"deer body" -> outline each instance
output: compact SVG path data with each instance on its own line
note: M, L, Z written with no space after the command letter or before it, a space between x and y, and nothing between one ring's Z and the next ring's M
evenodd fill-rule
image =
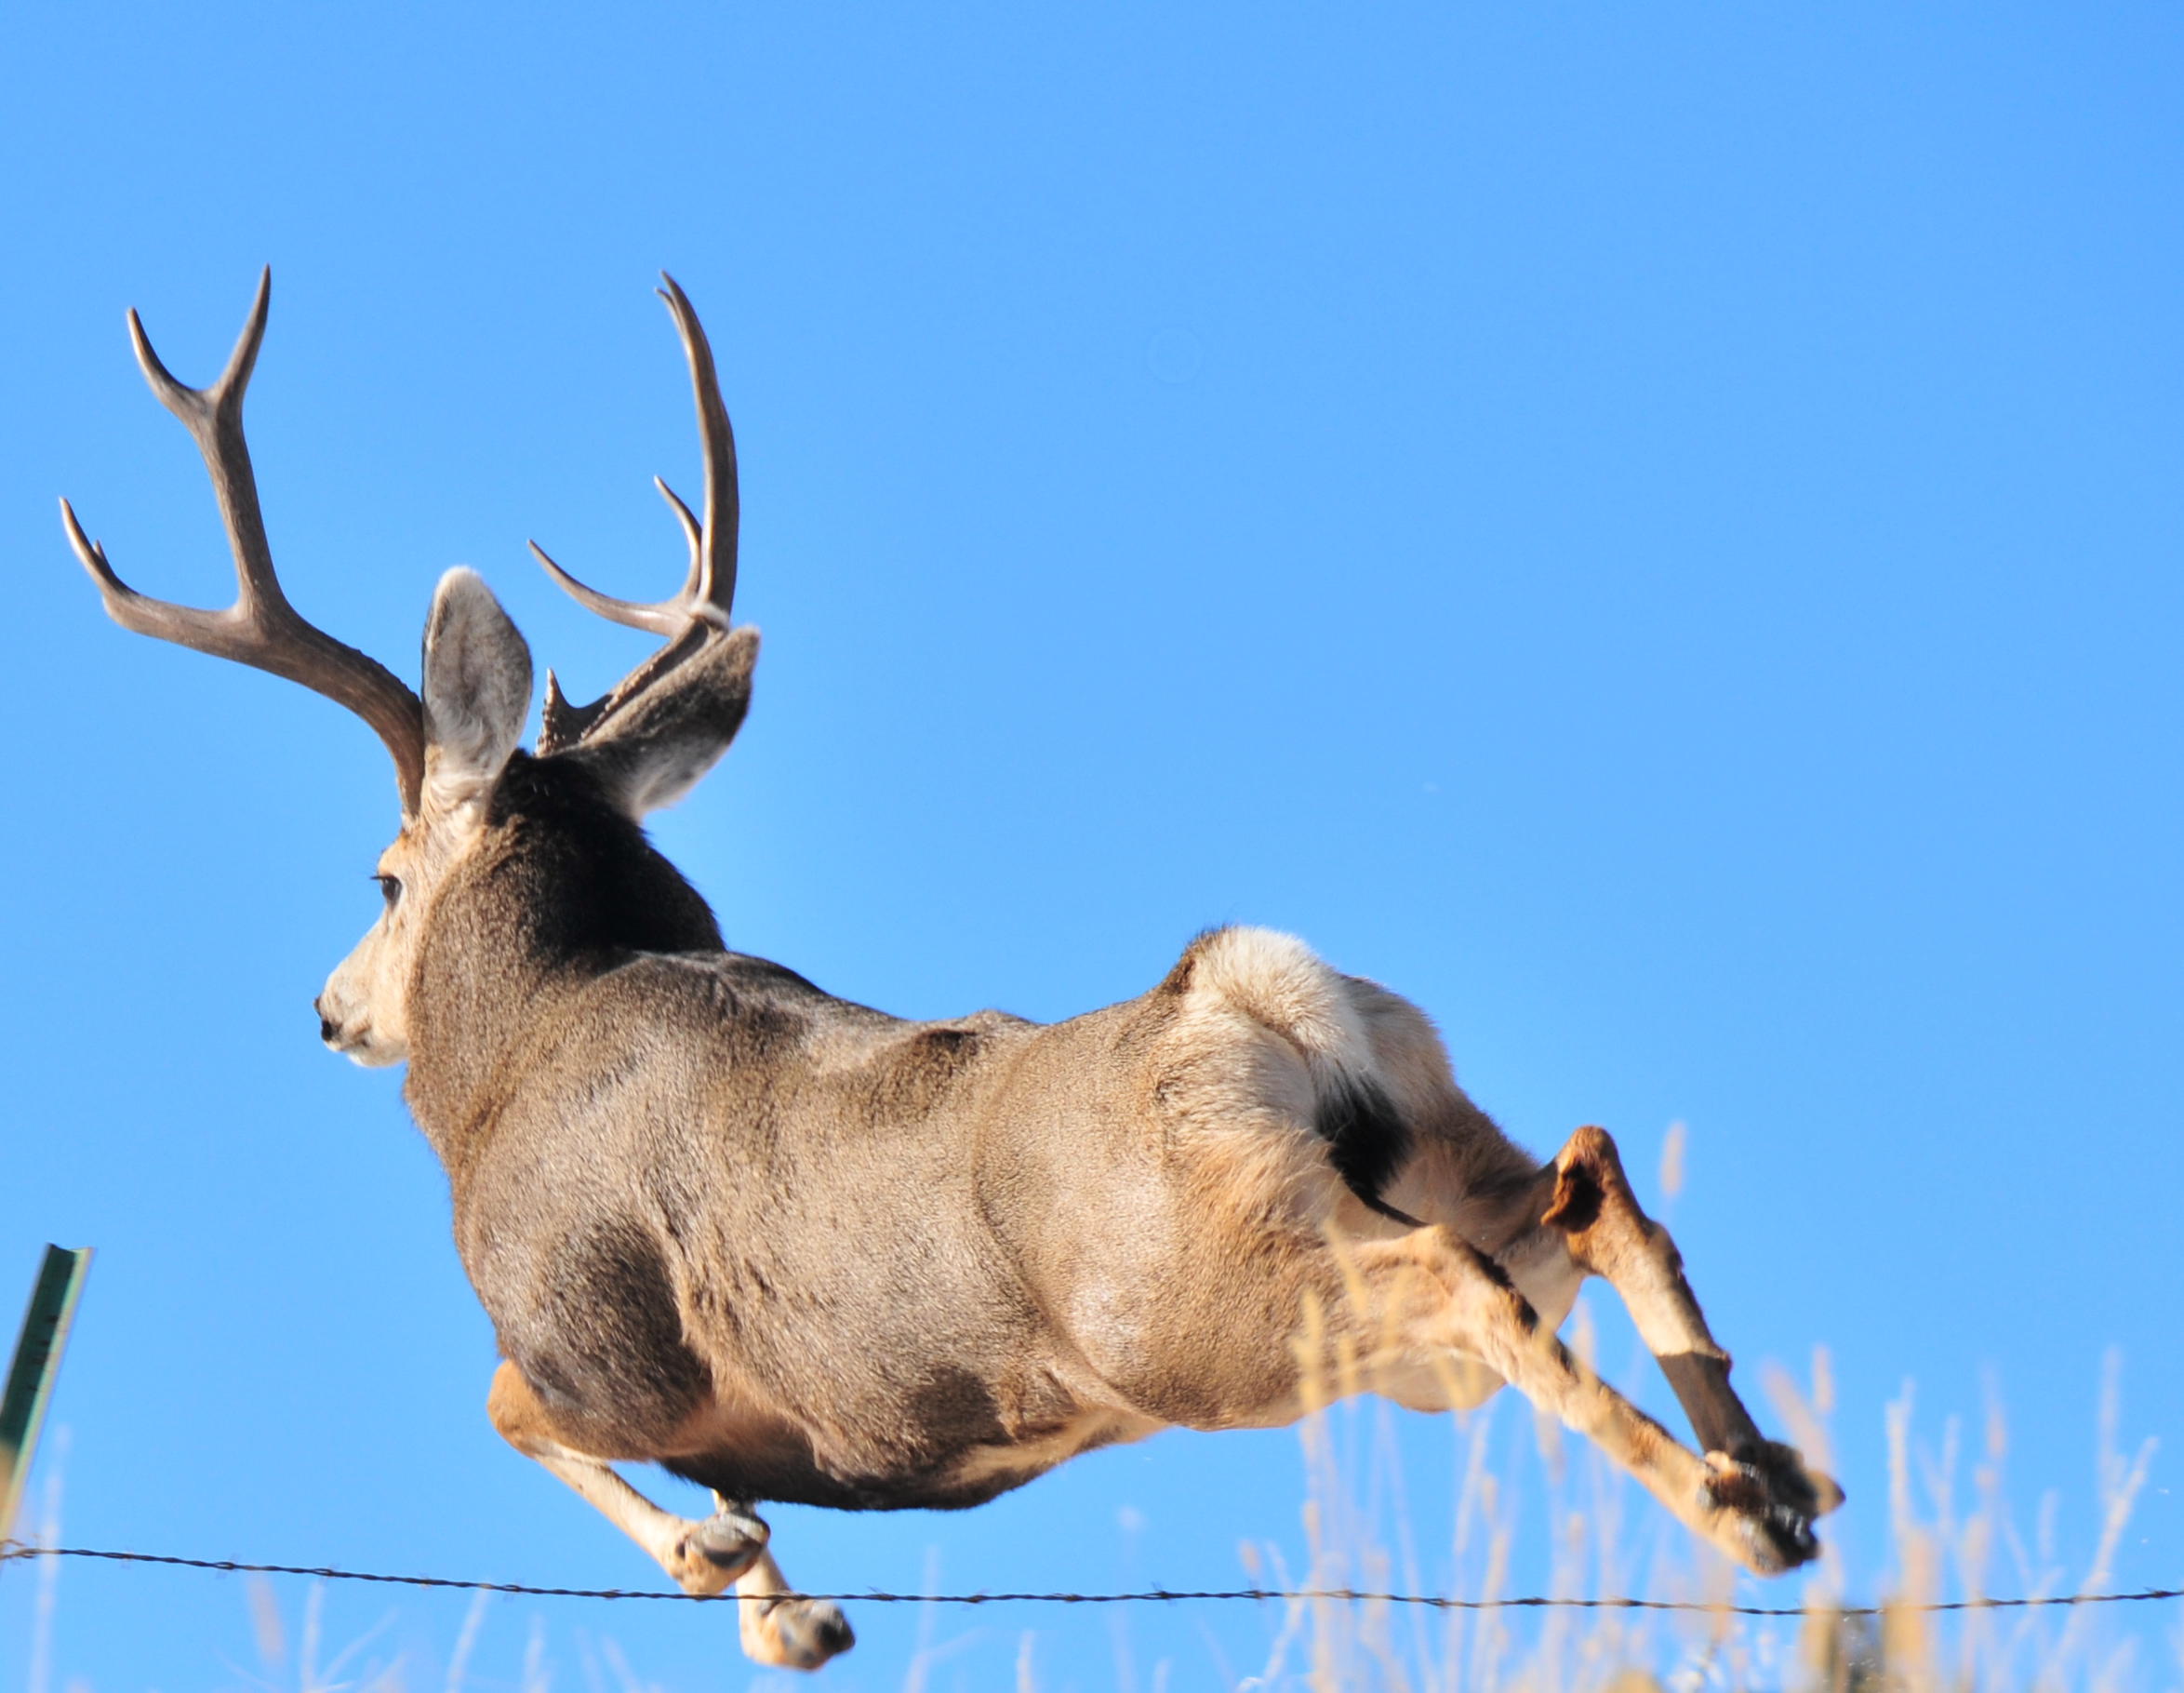
M726 751L746 714L758 640L730 621L737 503L733 441L702 329L672 281L666 293L688 355L708 471L702 518L664 488L692 553L684 592L655 606L609 599L539 559L583 605L665 642L602 701L574 707L550 678L537 753L517 747L532 698L530 652L480 579L461 569L443 578L427 622L421 694L296 616L274 578L241 427L242 398L266 323L267 284L223 377L204 392L176 382L129 318L145 373L205 452L237 558L238 603L217 614L152 601L125 586L62 502L70 542L125 626L290 676L371 721L395 759L404 823L379 867L388 908L317 1000L326 1043L366 1064L407 1062L406 1100L449 1173L458 1247L504 1353L487 1404L500 1433L601 1509L690 1593L738 1591L744 1647L762 1661L814 1668L852 1643L841 1612L788 1587L752 1505L769 1499L851 1509L974 1506L1088 1448L1176 1426L1216 1429L1290 1422L1332 1392L1375 1390L1421 1410L1473 1405L1505 1382L1599 1444L1688 1527L1751 1568L1771 1574L1817 1555L1810 1523L1842 1494L1746 1414L1666 1233L1639 1208L1607 1135L1582 1128L1545 1165L1519 1151L1461 1091L1426 1016L1383 987L1338 972L1288 937L1236 927L1204 934L1139 998L1048 1026L993 1012L912 1023L828 994L784 967L726 950L711 910L642 833L644 815L685 793ZM1591 1274L1617 1287L1694 1427L1695 1453L1577 1364L1553 1335ZM616 1473L615 1461L656 1461L714 1490L714 1514L693 1522L660 1510Z
M1403 1232L1346 1188L1330 1162L1311 1042L1369 1070L1371 1050L1338 1051L1350 1000L1398 1002L1338 976L1285 938L1236 929L1203 937L1165 981L1141 998L1048 1027L992 1012L934 1024L905 1021L832 997L779 966L724 951L710 916L633 828L595 817L589 863L560 848L541 870L526 805L565 814L581 776L515 753L474 847L443 883L409 989L408 1099L452 1177L457 1243L502 1346L564 1432L599 1457L655 1459L729 1497L861 1509L976 1505L1086 1446L1174 1423L1210 1428L1285 1422L1298 1409L1292 1337L1301 1297L1338 1298L1322 1242L1330 1226L1360 1238ZM593 890L633 888L629 932L543 933L533 913L606 904ZM1469 1112L1487 1191L1529 1183L1537 1166ZM502 1023L480 1023L477 1004L526 1007Z

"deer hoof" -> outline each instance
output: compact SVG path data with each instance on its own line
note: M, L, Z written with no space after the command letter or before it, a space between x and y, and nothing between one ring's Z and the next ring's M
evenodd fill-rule
M744 1619L743 1642L747 1655L763 1665L814 1671L855 1645L855 1634L839 1606L829 1600L784 1599L748 1608Z
M1771 1442L1739 1459L1722 1452L1708 1453L1709 1477L1702 1488L1701 1505L1718 1520L1724 1547L1754 1573L1773 1576L1809 1563L1818 1555L1819 1545L1812 1530L1812 1519L1841 1505L1844 1495L1831 1478L1807 1469L1793 1448Z
M768 1526L753 1514L732 1507L725 1507L707 1519L692 1526L675 1546L668 1570L686 1593L708 1597L724 1592L754 1564L770 1538Z
M1844 1493L1833 1479L1809 1467L1795 1447L1770 1440L1732 1458L1720 1453L1709 1454L1709 1462L1718 1471L1735 1470L1755 1480L1766 1504L1811 1518L1828 1514L1844 1503Z

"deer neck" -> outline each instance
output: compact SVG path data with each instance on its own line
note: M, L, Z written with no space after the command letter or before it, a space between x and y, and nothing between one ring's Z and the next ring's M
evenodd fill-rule
M619 817L581 820L588 827L552 814L501 820L436 900L409 988L409 1065L406 1092L412 1113L458 1181L543 1041L565 1038L569 1020L581 1018L583 990L598 976L640 952L719 952L723 943L710 908L670 864Z

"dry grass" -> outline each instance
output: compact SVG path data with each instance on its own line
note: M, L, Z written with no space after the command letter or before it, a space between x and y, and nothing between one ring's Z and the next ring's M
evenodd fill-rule
M2099 1526L2092 1556L2073 1570L2059 1552L2055 1497L2046 1496L2029 1531L2004 1489L2007 1431L1999 1407L1991 1406L1973 1453L1953 1419L1932 1444L1915 1436L1911 1389L1886 1408L1889 1546L1884 1566L1862 1577L1846 1566L1839 1534L1803 1579L1746 1592L1743 1602L1804 1608L1794 1619L1595 1609L1453 1611L1369 1603L1293 1601L1251 1686L1256 1690L1390 1689L1390 1693L1640 1693L1643 1689L1802 1689L1816 1693L1955 1693L1975 1689L2079 1689L2106 1693L2184 1686L2184 1638L2166 1606L2075 1606L1935 1614L1920 1607L1938 1602L2108 1592L2117 1546L2149 1476L2155 1443L2120 1452L2118 1372L2111 1358L2101 1414ZM1456 1593L1483 1600L1532 1592L1571 1599L1637 1596L1721 1606L1732 1599L1738 1579L1726 1563L1677 1530L1589 1444L1535 1422L1547 1499L1518 1503L1489 1456L1498 1417L1483 1412L1459 1430L1460 1478L1445 1546L1419 1546L1390 1410L1370 1401L1343 1401L1303 1428L1309 1484L1301 1563L1270 1546L1246 1550L1246 1569L1282 1588ZM1821 1353L1804 1387L1776 1369L1765 1380L1777 1418L1824 1468L1831 1468L1829 1364ZM1521 1557L1525 1529L1551 1524L1552 1545ZM1879 1603L1883 1616L1844 1616L1845 1604ZM1500 1419L1525 1407L1501 1394Z

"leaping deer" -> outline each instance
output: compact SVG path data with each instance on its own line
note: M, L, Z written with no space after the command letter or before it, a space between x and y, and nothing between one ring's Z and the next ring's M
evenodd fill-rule
M1178 1426L1206 1430L1289 1424L1321 1382L1354 1384L1424 1411L1475 1406L1504 1382L1601 1446L1688 1528L1755 1573L1780 1573L1818 1555L1811 1523L1843 1497L1791 1447L1765 1439L1738 1398L1667 1233L1642 1212L1605 1131L1583 1127L1544 1166L1516 1148L1458 1086L1428 1017L1378 984L1338 972L1287 935L1234 926L1202 934L1140 997L1048 1026L990 1010L942 1022L909 1022L831 995L783 966L727 950L709 907L641 831L723 755L745 717L759 636L731 622L739 511L735 447L706 336L679 286L662 289L688 358L706 468L701 517L660 484L690 547L683 591L655 605L609 598L538 557L579 604L663 642L600 701L573 706L549 674L537 750L517 746L533 694L529 649L479 576L459 567L439 581L425 626L421 693L297 615L276 580L243 430L244 397L268 320L269 272L225 371L204 391L172 378L130 313L135 353L155 394L189 428L209 469L237 567L238 600L217 613L144 597L123 583L63 500L68 539L123 627L289 677L362 715L394 758L402 826L377 865L386 908L315 1002L326 1044L367 1066L407 1062L406 1100L448 1172L459 1250L503 1353L487 1401L498 1431L602 1511L689 1593L738 1593L744 1648L760 1662L813 1669L853 1643L838 1607L793 1596L752 1506L772 1500L858 1510L975 1506L1087 1449ZM1615 1286L1691 1421L1694 1452L1578 1364L1554 1337L1588 1274ZM715 1512L699 1522L659 1509L611 1467L649 1460L713 1490Z

